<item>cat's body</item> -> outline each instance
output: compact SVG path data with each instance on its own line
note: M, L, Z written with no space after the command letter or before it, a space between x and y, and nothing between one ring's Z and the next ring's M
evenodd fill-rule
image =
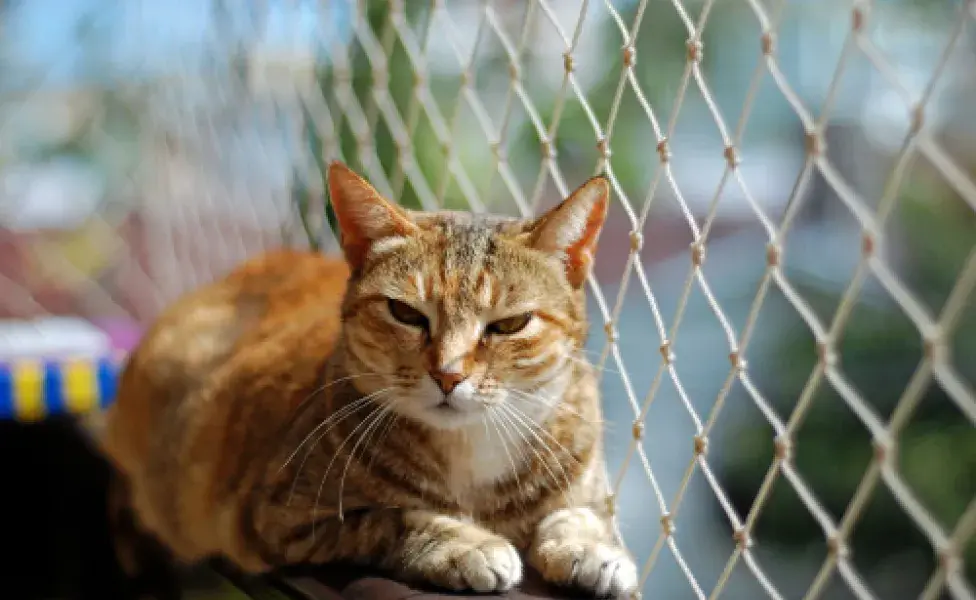
M407 213L382 201L369 186L341 166L329 171L332 196L342 230L346 261L307 252L280 251L246 263L224 279L183 298L164 313L129 360L106 429L103 446L128 482L132 506L144 526L187 562L221 554L247 570L260 571L287 564L353 560L389 568L401 576L457 589L503 590L519 582L523 568L516 548L550 581L617 596L634 590L637 578L632 562L614 541L606 511L599 397L591 367L578 356L586 330L581 284L605 209L605 183L595 179L581 199L564 203L565 223L552 214L533 224L444 213ZM547 254L566 245L556 261Z

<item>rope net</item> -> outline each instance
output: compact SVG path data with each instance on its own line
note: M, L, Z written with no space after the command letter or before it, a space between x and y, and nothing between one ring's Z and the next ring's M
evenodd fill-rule
M169 301L263 249L286 243L335 250L319 166L336 157L348 162L388 197L425 209L443 207L531 215L552 205L592 174L605 173L613 186L613 209L589 285L593 323L590 358L601 368L609 425L610 504L641 567L642 587L650 598L974 597L976 510L976 394L973 390L972 293L976 283L976 130L972 128L975 2L923 3L752 0L403 2L174 3L177 20L201 23L197 42L159 56L130 51L148 23L163 31L167 23L153 2L131 0L90 11L84 31L109 42L41 69L8 41L4 53L0 218L0 316L24 320L55 314L145 323ZM876 338L875 345L908 344L915 358L877 365L881 381L899 386L886 405L867 378L847 369L852 330L878 304L896 309L879 331L911 330L906 338ZM911 567L857 538L881 496L908 532ZM917 437L913 422L938 410L949 451L906 463L899 452ZM828 502L803 464L855 471L851 486ZM776 541L766 548L762 532L791 527L807 527L798 562L784 561ZM829 405L826 447L803 457L805 432L821 405ZM769 355L770 338L799 329L807 341L799 358ZM760 476L733 486L735 455L759 445ZM810 268L838 285L829 303L796 278ZM5 8L5 35L29 30L27 2ZM933 278L907 277L905 264L938 264L949 284L941 291ZM909 195L925 207L951 205L949 221L934 221L903 207ZM906 241L922 226L935 251L910 256ZM766 373L803 370L788 385L769 383ZM830 451L849 437L859 443L854 456ZM82 149L98 167L97 176L79 166ZM944 487L955 490L952 503L931 492ZM719 332L702 343L696 326ZM732 424L750 420L762 427L737 430ZM46 152L39 139L72 152ZM780 521L763 523L778 502Z

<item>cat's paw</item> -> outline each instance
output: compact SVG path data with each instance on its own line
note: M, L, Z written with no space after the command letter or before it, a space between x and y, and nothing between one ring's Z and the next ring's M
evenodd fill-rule
M523 571L521 558L512 544L500 537L491 537L474 542L462 539L450 539L431 543L420 551L420 555L408 559L405 569L407 575L435 585L456 591L472 590L476 592L505 592L521 582Z
M534 550L534 562L545 580L556 585L574 588L600 598L628 598L636 593L638 581L637 568L632 560L622 548L599 542L576 540L554 540L542 544Z

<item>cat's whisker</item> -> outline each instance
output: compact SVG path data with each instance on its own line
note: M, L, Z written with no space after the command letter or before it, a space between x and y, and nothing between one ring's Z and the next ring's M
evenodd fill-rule
M532 428L526 424L523 418L507 406L501 404L501 409L508 415L509 419L520 424L522 429L526 430L549 454L559 469L563 479L560 481L545 459L534 446L526 440L526 443L535 454L540 463L546 470L552 480L554 485L561 491L568 503L570 503L568 494L571 483L565 469L552 450Z
M328 478L328 475L336 459L341 455L341 451L346 445L364 426L368 427L371 422L387 407L384 403L376 407L344 438L342 442L335 450L332 458L328 464L323 474L317 491L312 513L313 517L318 506L324 486ZM391 387L378 391L371 396L375 398L394 389ZM343 519L343 514L339 510L338 517L340 523ZM313 522L312 540L315 540L314 520Z
M357 401L357 407L340 415L336 414L339 418L333 420L331 417L325 421L332 420L332 423L321 432L315 439L313 443L307 444L308 438L315 434L314 431L301 442L293 453L289 460L306 444L306 449L303 457L297 468L290 487L286 506L290 506L295 489L300 477L309 458L314 450L325 436L340 423L358 412L365 407L369 405L369 399L365 402L361 402ZM288 464L287 462L279 469L279 473ZM321 425L315 428L315 431L321 429Z
M605 421L591 419L583 415L578 411L562 402L547 399L543 397L513 388L505 388L505 391L512 393L523 399L535 402L551 410L562 410L590 424L597 425L603 425Z
M608 372L620 375L620 371L606 366L606 363L611 362L608 360L604 360L604 366L599 367L595 364L603 357L601 351L586 349L588 348L577 348L571 353L579 353L582 355L575 358L584 362L588 365L592 367L594 371L601 372Z
M399 412L393 411L391 416L387 421L387 423L379 434L377 439L376 446L377 448L382 446L385 441L400 418ZM374 452L366 468L367 473L372 471L372 467L379 452Z
M515 448L519 453L523 465L529 465L531 461L525 451L524 446L528 445L528 441L511 420L507 416L504 410L504 405L499 405L495 414L499 417L500 424L505 427L505 431L509 434ZM521 439L521 443L516 439L515 434L518 434Z
M363 397L341 408L324 419L317 425L302 440L279 468L275 475L280 474L282 470L286 468L298 453L323 427L327 427L331 423L335 424L358 410L369 403L370 397Z
M389 378L390 376L382 373L366 372L362 372L360 373L352 374L337 378L327 382L320 386L307 397L306 400L315 395L337 384L366 377L374 377Z
M302 441L283 466L279 469L279 473L316 432L320 430L323 426L328 425L316 438L314 442L309 445L303 458L297 469L290 488L286 505L290 505L298 480L311 453L321 440L337 425L370 404L373 398L394 388L389 387L359 399L340 409L320 424Z
M601 367L598 367L584 357L584 358L573 356L572 353L568 353L562 356L566 360L580 364L580 365L592 368L594 372L605 372L619 375L621 373L614 369L605 366Z
M518 469L512 456L508 449L507 439L503 436L495 410L490 409L487 414L497 434L503 450L505 453L509 461L512 468L512 472L515 479L517 489L521 492L522 486L518 473Z
M506 392L514 394L521 398L533 401L547 408L555 410L562 410L578 416L578 412L574 409L555 399L550 399L522 390L514 388L505 388Z
M360 398L337 410L321 422L299 443L295 449L278 469L276 475L280 474L283 469L287 467L297 454L309 441L318 432L324 427L328 427L316 440L308 449L302 463L303 466L309 454L325 434L340 422L360 410L379 394L394 388L394 386L390 386L373 394ZM301 472L301 464L298 471Z
M301 462L295 472L295 476L288 491L288 499L284 505L291 506L291 500L295 493L295 487L309 457L325 436L343 421L360 411L364 406L368 406L371 401L378 396L392 389L392 387L380 390L353 402L339 410L314 429L319 430L325 423L332 422L307 448ZM298 446L292 454L294 456L315 432L313 431ZM351 410L345 411L352 405L356 406Z
M560 401L517 389L508 389L522 398L539 404L547 408L554 410L560 410L572 415L581 420L589 424L602 427L611 428L612 424L602 419L594 419L584 415L576 409Z
M393 382L394 385L357 400L337 410L317 425L296 447L279 468L275 475L280 474L283 469L287 467L301 449L322 428L328 426L329 428L323 434L328 432L329 429L340 421L343 420L359 410L378 394L393 388L400 380L395 378ZM321 438L320 435L316 441L308 450L303 460L308 458L308 454Z
M513 405L509 405L509 408L522 416L531 427L544 435L562 451L565 455L578 464L581 464L579 460L558 440L545 428L543 427L529 415L522 411L517 407Z
M366 377L375 377L388 378L388 376L378 373L364 372L338 378L324 383L313 390L296 406L295 411L297 412L301 410L306 406L310 400L319 394L333 386L343 382Z
M559 458L549 442L541 437L538 433L540 431L555 440L549 432L530 417L516 407L506 404L505 409L511 417L519 421L524 428L537 440L542 447L551 457L560 470L567 487L571 486L569 474L566 471L561 460ZM570 454L566 453L572 459L576 459Z
M585 354L589 354L594 356L598 358L602 355L602 351L589 349L585 347L578 347L573 351L578 352Z
M343 504L345 480L350 467L355 458L358 448L363 445L364 451L372 437L376 432L388 416L393 413L398 399L394 397L392 400L383 402L383 407L378 416L371 421L352 448L340 478L340 482L338 492L338 505L339 515L343 514Z
M564 468L552 452L531 428L527 427L516 414L502 404L501 408L501 416L510 423L512 427L522 438L526 447L533 452L539 463L547 473L550 480L555 487L563 496L566 502L570 504L568 491L571 485ZM526 431L538 441L554 460L559 468L563 477L561 481L550 466L548 461L538 450L525 434Z

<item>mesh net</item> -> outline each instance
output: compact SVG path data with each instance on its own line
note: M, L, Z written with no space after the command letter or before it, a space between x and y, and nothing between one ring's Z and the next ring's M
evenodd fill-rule
M168 301L266 248L287 242L334 250L319 165L339 157L365 175L382 193L405 204L530 215L552 205L592 174L605 173L612 183L614 204L589 286L592 309L591 359L601 368L609 430L610 504L641 567L642 587L650 597L976 597L970 582L976 572L976 453L972 292L976 284L976 149L973 22L976 3L741 0L462 2L334 2L172 3L131 0L73 9L77 21L54 24L36 3L7 3L4 15L0 230L0 316L24 320L57 314L144 324ZM72 42L56 49L40 43L44 20Z

